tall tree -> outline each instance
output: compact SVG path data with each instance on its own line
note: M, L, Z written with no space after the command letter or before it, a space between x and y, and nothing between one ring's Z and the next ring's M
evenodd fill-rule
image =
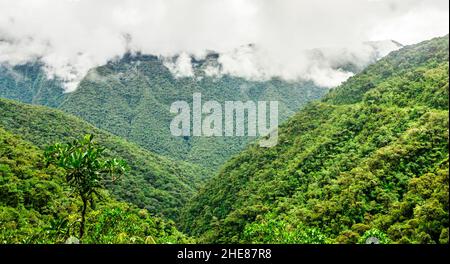
M96 199L101 199L101 195L100 191L106 182L114 182L127 171L128 167L124 160L119 160L115 158L111 159L104 159L103 156L105 149L97 144L93 139L94 135L90 134L80 139L67 144L58 143L48 147L45 152L45 159L47 166L51 164L64 169L66 173L66 180L69 185L80 198L83 204L80 210L81 218L79 234L80 240L84 235L85 219L88 203L92 207Z

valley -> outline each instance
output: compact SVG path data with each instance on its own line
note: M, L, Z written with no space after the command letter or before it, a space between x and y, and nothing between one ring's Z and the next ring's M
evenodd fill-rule
M43 165L44 151L48 145L69 142L90 133L104 149L107 157L116 157L126 161L130 169L119 183L105 186L105 197L88 215L86 243L363 243L370 237L376 237L383 243L448 243L449 226L448 215L448 35L399 49L361 69L341 85L331 89L321 87L310 81L291 82L276 78L257 81L229 75L207 76L203 70L215 56L194 62L194 76L176 78L160 57L140 54L127 54L102 66L90 69L74 92L64 93L60 79L46 79L39 63L12 67L0 66L0 180L0 238L3 243L64 243L78 223L76 212L81 203L71 196L61 170ZM172 137L169 126L174 116L169 107L175 101L192 102L194 93L201 93L203 101L279 101L279 117L278 144L270 148L260 147L261 137Z

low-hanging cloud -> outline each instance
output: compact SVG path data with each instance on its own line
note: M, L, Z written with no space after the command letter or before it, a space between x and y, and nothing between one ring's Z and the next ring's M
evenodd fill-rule
M193 76L189 56L202 57L208 49L219 52L220 69L212 66L204 70L211 75L231 74L249 78L269 78L275 76L290 80L301 78L313 80L320 85L333 87L349 77L351 73L335 67L336 61L347 59L363 64L372 50L364 42L374 40L393 39L403 44L409 44L448 33L448 0L338 0L309 1L284 0L277 1L267 0L111 0L0 0L0 63L19 64L36 59L43 61L49 77L58 77L65 81L67 91L73 91L90 68L104 64L130 50L167 57L181 54L176 61L166 61L166 65L178 76ZM320 47L325 60L312 59L309 51Z

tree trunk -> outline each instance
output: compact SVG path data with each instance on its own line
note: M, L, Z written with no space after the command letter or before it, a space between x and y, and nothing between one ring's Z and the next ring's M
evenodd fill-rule
M80 226L79 239L81 240L82 236L83 238L85 222L85 217L87 206L87 200L82 198L83 204L81 215L81 221Z

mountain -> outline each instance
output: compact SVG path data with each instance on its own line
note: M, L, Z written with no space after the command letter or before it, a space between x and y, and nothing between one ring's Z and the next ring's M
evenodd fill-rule
M17 65L0 64L0 97L12 99L27 103L42 105L53 107L58 107L65 98L67 94L64 93L63 85L62 81L56 78L48 78L44 70L44 65L38 61L31 62Z
M245 150L228 161L188 204L182 213L181 224L187 233L199 237L200 242L233 243L364 243L368 237L374 237L382 243L449 243L449 194L448 127L449 123L448 58L448 35L396 50L367 68L327 94L321 101L309 103L280 127L278 145L271 148L262 148L256 143L249 145Z
M265 80L258 80L220 73L223 66L220 61L222 54L210 52L201 59L181 54L172 58L163 58L154 56L137 54L127 54L119 60L112 61L106 65L91 70L81 83L76 91L70 94L60 106L62 110L78 116L105 130L125 138L147 149L169 157L194 163L214 171L233 155L237 153L255 138L247 137L175 137L170 134L169 125L174 115L169 110L172 103L180 100L188 102L192 105L192 94L200 91L203 101L214 100L219 102L232 101L268 101L275 100L279 102L279 122L284 121L304 106L307 102L321 98L329 90L318 86L312 81L286 81L276 78ZM308 52L317 67L331 67L335 70L344 70L356 73L385 55L387 51L400 48L400 44L390 41L367 43L364 59L348 51L334 51L333 55L322 49ZM178 76L181 70L177 68L177 63L182 59L193 68L190 76ZM245 50L251 53L256 47L250 44ZM225 54L234 58L237 54Z
M126 54L120 59L111 61L106 65L91 69L73 93L64 93L62 80L46 78L43 64L37 61L13 66L4 64L0 64L0 97L12 99L27 103L50 106L75 115L101 128L135 143L153 152L176 159L188 161L212 169L217 168L230 157L238 152L249 142L256 138L246 137L223 137L219 138L191 137L173 137L170 132L169 125L174 116L169 110L172 103L179 100L183 100L192 103L192 93L201 92L204 101L213 99L219 102L229 101L266 100L279 100L279 117L283 120L295 113L302 105L311 100L317 99L324 95L327 89L318 87L309 81L295 82L290 83L279 79L273 79L269 81L253 81L231 76L207 76L204 72L208 66L217 64L218 53L211 53L201 60L191 58L195 71L195 77L177 77L169 68L168 60L176 60L176 57L168 59L149 55Z
M61 111L45 107L25 104L5 99L0 99L0 128L29 142L41 150L48 145L59 142L67 142L80 137L88 133L94 134L96 141L107 149L107 155L121 158L127 161L131 169L120 183L108 186L115 198L130 202L141 208L147 208L151 213L173 219L178 216L179 209L195 191L205 176L205 171L199 167L182 161L174 161L148 151L109 133L101 130L82 120Z
M43 161L43 151L30 142L23 140L20 136L9 133L0 126L0 240L2 244L9 243L63 243L71 236L78 233L79 209L82 203L73 197L65 182L64 176L61 171L51 167L45 167ZM86 234L83 239L83 243L188 243L193 241L176 230L173 222L149 215L148 211L127 203L117 201L105 192L102 200L97 203L94 209L88 211L87 218Z
M223 103L227 101L262 101L279 100L279 112L280 120L284 120L295 112L308 101L320 98L324 94L326 89L318 87L311 82L296 82L290 83L277 79L273 79L269 81L252 81L227 75L220 77L208 76L203 73L202 69L215 61L214 54L201 61L191 58L194 65L195 76L176 78L163 59L154 56L129 54L117 61L113 61L103 66L91 70L81 82L77 90L70 94L64 102L59 106L62 110L80 117L89 122L116 135L123 137L149 150L165 156L194 163L214 170L232 155L240 151L253 138L241 137L172 137L169 126L175 114L170 114L170 107L173 102L182 100L188 102L192 107L193 93L198 92L202 94L202 101L213 100Z
M242 56L254 59L259 56L257 45L247 45L226 54L221 54L210 51L202 59L182 53L173 57L159 57L148 55L127 53L123 57L112 60L107 64L90 70L74 92L65 93L63 88L64 82L57 78L46 78L45 65L38 60L19 65L0 64L0 97L18 100L22 102L54 107L75 115L103 129L137 144L145 149L174 159L187 161L204 167L213 172L229 158L244 148L255 137L175 137L170 134L169 125L174 115L169 112L171 103L181 100L191 103L193 93L198 92L202 93L203 101L212 99L222 103L226 101L264 101L275 100L279 101L279 116L280 122L291 116L309 101L321 98L329 89L320 87L311 80L284 81L278 78L255 78L237 70L224 69L223 60L238 59ZM401 45L393 41L365 42L360 55L344 49L315 49L306 52L314 72L324 67L348 75L359 72L369 64L375 62L389 51L398 49ZM240 66L245 65L245 61L236 61Z

